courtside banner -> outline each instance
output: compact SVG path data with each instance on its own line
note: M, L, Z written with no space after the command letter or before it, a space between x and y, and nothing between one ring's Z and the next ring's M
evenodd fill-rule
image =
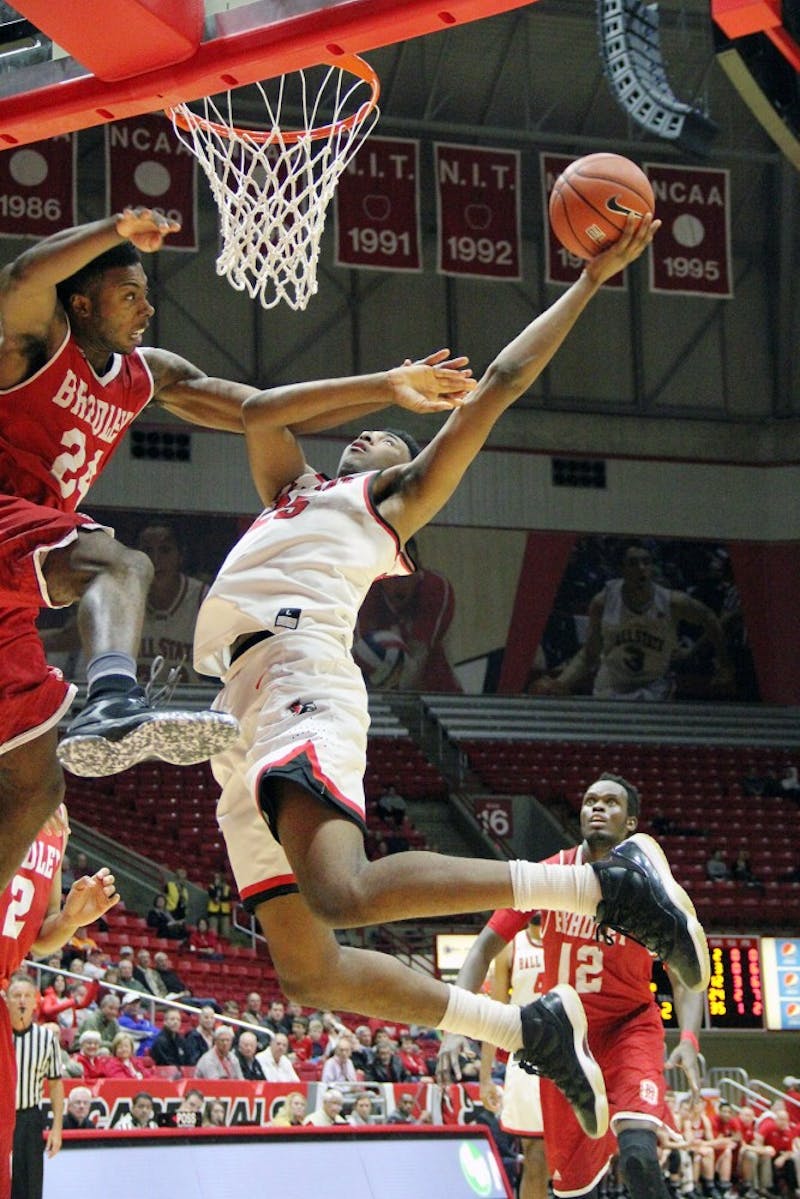
M138 117L121 120L105 126L107 212L111 213L138 206L154 209L181 223L181 231L165 238L163 249L198 250L196 160L189 150L180 142L169 122L158 114L145 114Z
M574 161L574 157L541 152L540 157L540 173L542 188L542 196L546 261L545 282L561 285L571 285L579 276L583 268L583 260L564 248L554 234L548 218L548 208L550 195L556 179L570 163ZM627 286L625 272L619 272L603 286L625 290Z
M76 221L76 160L77 138L74 134L66 134L15 149L9 149L0 155L0 237L26 237L41 238L74 225Z
M692 295L716 299L733 297L730 239L729 171L722 169L669 166L651 163L644 167L654 189L656 214L663 222L649 250L651 292Z
M444 274L502 280L519 280L521 275L520 214L520 153L513 150L486 149L473 146L438 143L434 146L437 193L438 257L437 271Z
M384 270L419 272L422 268L419 204L419 142L415 140L370 137L357 156L351 160L341 177L335 193L336 265Z

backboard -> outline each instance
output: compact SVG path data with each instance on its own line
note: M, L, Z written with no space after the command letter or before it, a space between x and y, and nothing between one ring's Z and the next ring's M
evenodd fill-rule
M445 7L432 0L57 0L14 0L14 7L0 0L0 150L212 95L354 53L359 53L524 6L532 0L449 0Z

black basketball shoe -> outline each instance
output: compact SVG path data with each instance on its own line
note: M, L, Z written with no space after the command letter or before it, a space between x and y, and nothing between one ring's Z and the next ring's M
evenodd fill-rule
M602 897L595 916L600 928L607 926L641 943L660 958L690 991L703 991L709 986L710 962L706 937L689 896L672 876L666 857L657 842L645 834L635 834L612 849L608 857L592 864L601 887Z
M602 1073L588 1046L586 1016L579 996L571 986L561 984L521 1009L523 1048L515 1053L514 1058L526 1072L549 1078L558 1086L570 1103L577 1119L586 1135L594 1139L602 1137L608 1129L609 1114L606 1091Z
M128 694L101 697L88 703L77 717L71 722L57 748L58 759L65 769L78 776L97 777L118 773L144 760L156 759L179 765L187 765L202 761L230 747L239 737L239 723L230 714L208 710L199 711L156 709L149 702L143 689L137 687Z

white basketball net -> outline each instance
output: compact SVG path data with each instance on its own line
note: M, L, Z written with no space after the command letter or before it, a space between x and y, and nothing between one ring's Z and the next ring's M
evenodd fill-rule
M292 133L284 133L279 126L288 75L271 81L272 95L260 83L256 84L265 105L268 121L260 131L235 128L230 91L219 108L212 97L204 98L200 115L183 104L167 110L179 139L198 159L207 177L220 214L220 249L216 262L217 275L225 276L236 290L245 291L269 310L282 300L295 310L303 310L318 289L317 268L327 209L340 176L378 118L378 108L369 104L370 84L341 68L330 66L314 95L304 72L295 72L291 78L300 113Z

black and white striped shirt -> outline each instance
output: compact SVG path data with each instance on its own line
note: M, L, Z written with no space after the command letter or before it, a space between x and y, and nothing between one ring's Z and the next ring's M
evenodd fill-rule
M16 1100L16 1111L37 1106L42 1098L44 1079L61 1079L60 1054L58 1044L51 1030L34 1022L25 1032L14 1031L13 1036L17 1067Z

